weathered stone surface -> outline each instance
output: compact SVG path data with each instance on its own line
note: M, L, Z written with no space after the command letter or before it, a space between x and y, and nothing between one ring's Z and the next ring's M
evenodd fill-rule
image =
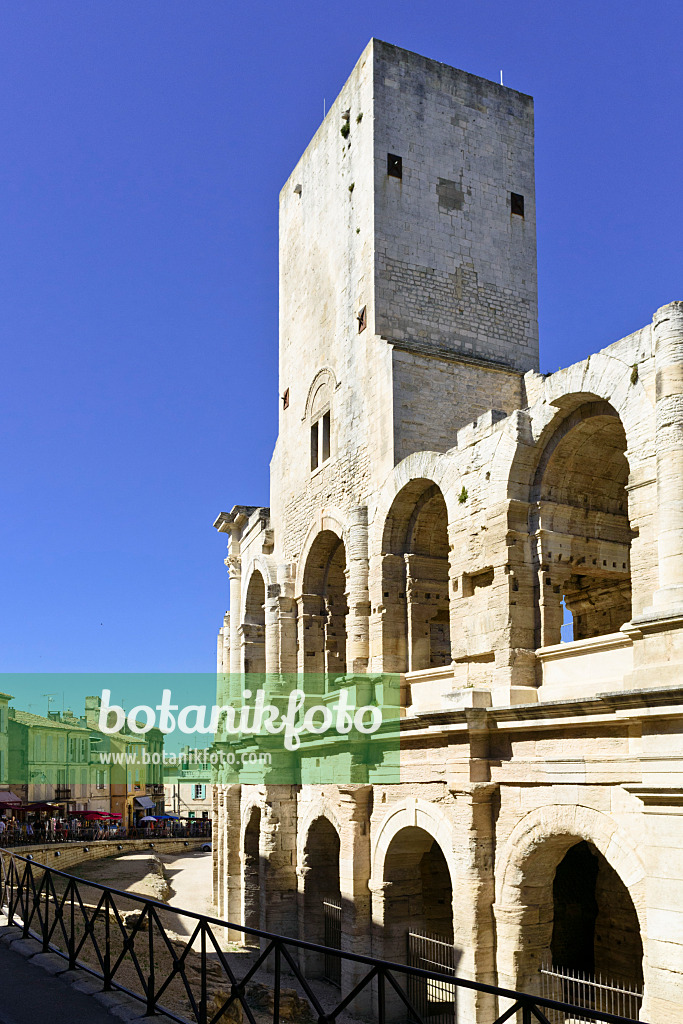
M662 306L649 325L552 375L537 373L533 128L531 98L373 40L280 193L280 410L269 509L238 505L215 522L229 537L230 612L218 633L218 671L233 673L220 697L238 697L241 671L398 674L404 711L400 783L274 786L218 785L215 804L214 885L229 920L324 940L323 900L339 904L342 948L404 959L408 929L439 934L468 978L536 990L543 961L573 955L552 928L577 909L554 879L571 878L575 857L595 871L594 887L578 909L594 906L594 967L646 987L641 1017L671 1024L680 1018L683 953L683 689L683 302ZM457 1024L481 1024L496 1017L490 997L462 993ZM301 963L314 977L322 971L320 955L301 954ZM359 973L345 965L341 992L351 991ZM388 173L387 155L402 156L402 178ZM524 195L524 216L511 212L510 193Z

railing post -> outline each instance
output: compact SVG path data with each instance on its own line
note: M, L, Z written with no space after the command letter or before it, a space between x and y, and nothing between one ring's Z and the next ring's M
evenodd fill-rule
M74 969L76 965L76 944L75 921L75 882L72 880L70 884L70 933L68 946L69 956L69 965L70 969Z
M532 1024L532 1018L531 1009L528 1003L526 1001L522 1007L522 1024Z
M155 983L153 921L149 905L150 904L146 904L143 913L147 912L148 936L149 971L147 985L147 1009L146 1016L152 1016L155 1012Z
M280 944L275 945L274 968L274 996L273 1019L273 1024L279 1024L280 1016L280 1001L281 979L281 953Z
M206 922L202 920L200 928L200 949L201 953L200 968L201 972L200 979L199 1024L206 1024L208 1019L207 1006L207 987L206 964Z
M386 1020L386 1005L385 982L385 977L383 969L380 969L377 976L378 994L378 1024L385 1024Z
M44 894L44 901L45 905L44 918L42 924L42 948L43 952L49 951L49 943L48 939L49 931L49 894L51 886L51 874L48 870ZM40 893L37 901L40 903Z
M106 892L104 902L105 924L105 940L104 967L104 991L112 989L111 974L111 948L110 925L110 893Z
M18 891L21 895L20 897L22 906L23 916L23 927L22 934L23 938L29 938L29 918L27 902L24 898L23 879L19 881ZM26 874L30 874L32 880L32 869L29 863L27 871L23 874L25 879Z

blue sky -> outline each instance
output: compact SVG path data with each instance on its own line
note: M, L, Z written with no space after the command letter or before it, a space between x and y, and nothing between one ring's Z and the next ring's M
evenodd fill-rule
M0 120L3 142L0 188L0 671L213 671L216 633L228 600L224 539L211 528L216 514L236 503L268 504L268 465L277 421L277 199L279 190L372 34L495 81L535 95L537 198L542 369L555 370L646 324L657 306L683 296L681 6L673 2L461 2L229 3L224 0L34 0L6 0L0 9Z

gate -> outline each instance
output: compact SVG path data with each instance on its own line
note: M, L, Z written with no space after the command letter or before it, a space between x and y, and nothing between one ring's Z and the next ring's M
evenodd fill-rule
M630 982L606 978L600 972L596 975L560 966L547 964L540 969L541 996L591 1010L609 1013L637 1020L642 1002L642 988ZM544 1012L551 1024L566 1024L592 1019L575 1012L568 1014L558 1010L545 1009Z
M341 900L337 898L323 899L324 937L324 946L335 949L341 949ZM341 957L325 952L324 956L323 977L334 986L341 989Z
M432 1024L455 1024L456 998L456 988L441 980L425 979L409 975L407 981L407 997L421 1019ZM407 936L407 957L409 966L431 971L436 971L454 975L456 971L456 950L453 944L442 937L423 933L409 932ZM408 1018L411 1022L418 1019L410 1013Z

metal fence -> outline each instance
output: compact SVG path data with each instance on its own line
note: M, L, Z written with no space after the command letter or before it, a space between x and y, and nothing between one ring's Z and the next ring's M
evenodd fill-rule
M10 924L19 924L24 937L34 937L44 949L60 955L71 968L79 967L102 981L103 990L121 990L143 1003L148 1016L158 1012L179 1023L217 1024L230 1018L225 1012L239 1004L248 1024L257 1024L255 1009L262 1023L264 1007L272 1024L279 1024L288 999L290 1009L297 990L285 987L294 983L303 994L317 1024L332 1024L356 999L366 998L365 1018L381 1024L398 1019L393 1009L388 1012L387 997L417 1024L433 1024L433 1020L421 1013L406 994L412 978L425 984L495 996L499 1009L490 1024L500 1024L518 1017L522 1024L549 1024L548 1010L607 1024L637 1024L633 1019L617 1014L574 1007L564 1002L487 985L436 971L395 963L231 923L71 876L8 850L0 850L0 903ZM358 980L346 992L338 993L330 986L314 989L299 965L301 950L341 959ZM251 963L225 949L226 936L238 934L260 941ZM170 1005L174 992L180 991L188 1009L182 1013ZM253 983L258 973L267 980L255 990Z
M338 950L342 949L341 937L341 899L329 898L323 901L324 937L324 946ZM341 959L338 955L334 956L326 953L323 962L323 977L337 988L341 988Z
M547 1016L551 1024L564 1024L568 1021L589 1021L595 1018L585 1015L585 1010L598 1010L637 1019L641 1008L643 995L642 986L632 982L607 978L600 973L596 975L560 966L547 964L541 968L541 993L545 997L573 1004L578 1008L569 1015L562 1011L548 1011Z
M456 986L452 983L427 979L417 976L409 976L408 981L408 996L421 1018L431 1024L454 1024L456 1017ZM455 977L458 955L457 949L446 938L421 932L409 932L407 938L407 961L409 966L438 972Z

